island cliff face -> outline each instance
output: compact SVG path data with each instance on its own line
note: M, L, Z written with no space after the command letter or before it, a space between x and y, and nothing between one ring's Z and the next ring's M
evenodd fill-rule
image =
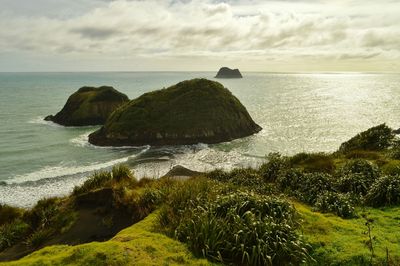
M240 69L231 69L227 67L222 67L220 69L215 77L216 78L242 78L242 76L239 70Z
M98 88L92 87L83 87L69 97L65 105L60 112L55 115L46 116L45 120L54 122L66 126L76 126L99 125L104 124L109 115L117 108L123 104L129 101L128 97L124 94L119 92L112 87L107 86L103 86Z
M251 135L262 129L253 121L246 109L234 95L220 83L204 79L194 79L181 82L168 88L147 93L129 102L111 114L102 128L89 135L89 142L95 145L104 146L178 145L202 143L213 143L224 142Z

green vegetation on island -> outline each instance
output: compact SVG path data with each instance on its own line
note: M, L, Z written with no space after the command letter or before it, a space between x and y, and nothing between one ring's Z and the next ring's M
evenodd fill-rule
M50 121L66 126L77 126L98 125L102 125L114 110L123 104L129 101L128 97L124 94L119 92L112 87L106 86L96 88L94 87L83 87L69 97L65 105L60 112L55 115L49 115L44 119Z
M119 146L166 145L179 145L203 143L213 143L224 142L251 135L262 129L252 119L246 109L234 95L220 83L204 79L193 79L181 82L168 88L146 93L113 112L103 127L89 136L89 143L101 146Z
M90 177L68 197L40 201L31 211L5 206L0 207L0 261L16 259L9 253L17 247L29 245L31 251L38 250L19 260L3 263L6 265L225 265L400 265L400 178L399 141L390 128L383 124L361 133L342 145L338 151L333 153L302 153L292 156L284 156L277 153L268 155L266 162L257 169L239 168L228 171L216 170L184 180L172 176L158 179L136 179L129 169L123 166L116 166L109 172L99 172ZM129 218L125 229L99 242L64 243L59 239L68 239L74 228L90 223L92 227L97 223L113 229L122 217ZM89 209L96 213L90 221L79 218Z

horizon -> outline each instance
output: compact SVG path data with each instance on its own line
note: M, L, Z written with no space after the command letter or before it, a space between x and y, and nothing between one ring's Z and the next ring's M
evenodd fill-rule
M173 0L130 1L126 0L84 0L70 1L38 0L32 3L21 0L0 0L2 8L0 12L0 72L151 72L158 71L187 72L216 71L223 65L236 67L245 72L289 73L330 73L334 72L400 73L400 2L391 0L377 2L354 0L346 1L304 0L300 1L286 0L265 1L257 0L234 0L228 1L194 0L187 1Z

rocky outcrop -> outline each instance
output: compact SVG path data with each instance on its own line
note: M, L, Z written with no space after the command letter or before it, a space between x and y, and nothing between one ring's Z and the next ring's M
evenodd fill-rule
M204 175L204 173L196 171L191 170L180 165L176 165L163 176L160 178L170 178L180 180L189 179L187 178L194 177Z
M124 94L119 92L112 87L107 86L103 86L98 88L92 87L83 87L69 97L62 110L55 115L49 115L44 119L48 121L52 121L61 125L68 126L102 125L114 110L123 104L129 101L128 97Z
M240 69L231 69L227 67L222 67L220 69L215 77L216 78L242 78L242 76L239 70Z
M89 142L95 145L106 146L179 145L202 143L215 143L224 142L251 135L262 129L253 121L246 109L234 95L220 83L204 79L194 79L181 82L168 88L147 93L117 109L107 120L104 126L97 131L89 135Z

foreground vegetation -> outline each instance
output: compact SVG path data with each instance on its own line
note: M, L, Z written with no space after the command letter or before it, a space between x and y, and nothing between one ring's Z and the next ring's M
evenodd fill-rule
M207 173L202 177L181 181L172 178L136 180L127 167L117 166L110 172L100 172L93 175L80 187L76 188L71 196L65 198L42 200L31 210L22 210L6 206L0 207L0 255L19 245L28 245L31 251L39 250L9 265L64 265L73 264L100 265L191 264L195 265L218 264L255 265L400 265L400 145L392 130L385 125L380 125L359 134L341 145L337 152L330 154L320 153L310 154L302 153L289 157L278 154L270 154L266 163L258 169L235 169L229 172L218 170ZM68 234L72 227L81 223L80 212L89 201L91 208L99 203L99 198L113 209L121 212L100 212L102 222L111 228L122 217L129 217L129 226L107 241L68 246L56 241L58 234Z

